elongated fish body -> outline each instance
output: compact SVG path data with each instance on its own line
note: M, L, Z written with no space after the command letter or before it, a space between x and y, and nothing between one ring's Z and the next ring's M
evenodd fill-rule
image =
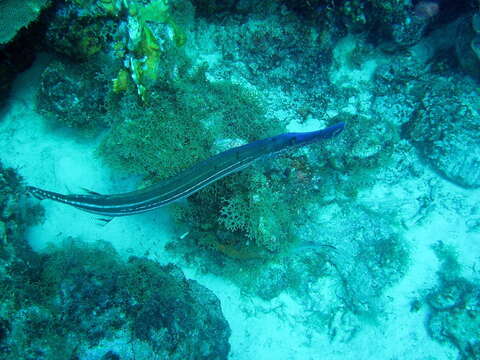
M253 142L245 145L233 148L202 161L172 177L140 190L120 194L106 195L93 193L84 195L76 194L65 195L30 186L26 188L29 193L40 200L49 199L72 206L85 211L109 217L123 216L141 213L155 209L191 195L208 185L228 175L241 170L250 165L255 161L268 155L275 154L296 147L304 146L317 141L332 138L339 134L346 125L342 122L325 129L311 132L295 133L287 133Z

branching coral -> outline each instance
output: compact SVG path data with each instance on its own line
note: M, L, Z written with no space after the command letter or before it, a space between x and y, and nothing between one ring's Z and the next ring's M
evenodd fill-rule
M149 104L138 104L132 95L123 97L120 106L115 115L115 126L105 139L100 149L101 154L112 164L123 168L131 172L157 179L169 177L201 160L208 158L214 152L219 152L214 149L215 138L227 134L250 141L255 135L264 133L267 126L262 120L262 109L254 95L239 86L226 82L210 83L205 79L204 70L200 70L197 74L191 77L152 88Z

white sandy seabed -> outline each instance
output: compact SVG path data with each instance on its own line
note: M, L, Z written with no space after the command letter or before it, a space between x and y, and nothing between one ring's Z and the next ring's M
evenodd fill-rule
M232 329L230 358L236 360L261 359L323 359L457 359L457 351L448 345L441 345L428 338L424 325L426 316L425 309L413 314L409 310L409 304L419 289L428 289L435 285L438 262L430 246L439 241L455 245L466 269L472 268L480 255L478 248L480 234L466 233L464 217L438 203L437 209L423 225L410 228L405 237L412 245L412 259L409 271L401 282L388 291L389 303L385 319L379 324L366 325L350 342L329 341L326 335L310 329L296 319L302 318L302 308L288 295L284 294L269 302L243 296L237 286L226 280L212 275L199 274L195 269L182 267L187 277L196 280L211 290L220 298L223 312ZM35 67L19 77L12 92L12 99L0 117L0 157L5 166L17 168L28 184L59 192L77 192L83 187L103 193L112 193L132 189L135 183L130 179L116 179L95 155L96 139L79 140L60 131L50 129L35 111L35 92L43 65L39 62ZM167 208L136 216L117 218L106 226L99 226L95 216L51 201L44 201L45 221L30 230L28 236L33 248L40 251L49 243L62 241L67 237L77 238L88 243L101 239L111 242L121 255L147 256L163 264L176 261L164 250L164 245L175 238ZM450 192L461 198L478 196L478 192L467 192L447 183ZM376 198L379 202L391 200Z

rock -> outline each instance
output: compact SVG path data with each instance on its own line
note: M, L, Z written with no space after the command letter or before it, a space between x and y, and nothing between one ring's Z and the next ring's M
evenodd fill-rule
M480 15L478 13L471 16L465 17L460 22L457 31L455 41L455 51L458 60L463 70L468 74L480 80L480 32L479 25L480 21L479 19Z
M464 279L458 277L456 285L451 283L447 284L441 282L439 287L433 290L428 296L428 303L431 307L429 316L426 325L429 335L434 339L442 343L449 342L458 349L461 359L469 359L476 360L480 359L480 287L476 284L468 282ZM439 297L449 300L439 308L436 301ZM463 291L452 291L452 287L456 288L462 287ZM433 303L431 299L435 299Z
M90 130L101 128L106 124L105 115L107 111L106 96L109 90L109 83L93 65L86 64L78 64L55 61L50 64L43 72L37 96L37 106L41 114L55 121L55 125L61 125L77 129Z
M132 257L126 262L118 256L110 244L103 242L85 245L69 239L63 246L22 267L22 272L11 273L11 281L0 282L0 287L8 289L1 301L6 305L0 311L0 358L5 359L16 359L15 353L36 353L38 358L52 359L57 354L67 354L65 358L90 359L126 359L131 358L194 359L223 360L228 359L230 328L223 316L218 298L210 291L193 280L187 280L180 269L174 265L162 266L148 259ZM35 272L29 270L34 266L38 267ZM10 319L3 325L2 319Z
M480 104L477 85L472 79L460 76L446 77L439 76L429 81L429 88L425 90L419 106L414 112L410 121L404 128L404 133L416 147L428 163L438 172L447 179L461 186L469 188L480 188L480 129L477 125L480 121Z

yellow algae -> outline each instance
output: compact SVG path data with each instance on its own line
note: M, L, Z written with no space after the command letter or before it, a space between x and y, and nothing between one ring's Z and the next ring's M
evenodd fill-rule
M113 86L113 91L116 93L123 92L127 90L129 82L129 74L126 69L121 69L118 74L116 78L112 80Z

